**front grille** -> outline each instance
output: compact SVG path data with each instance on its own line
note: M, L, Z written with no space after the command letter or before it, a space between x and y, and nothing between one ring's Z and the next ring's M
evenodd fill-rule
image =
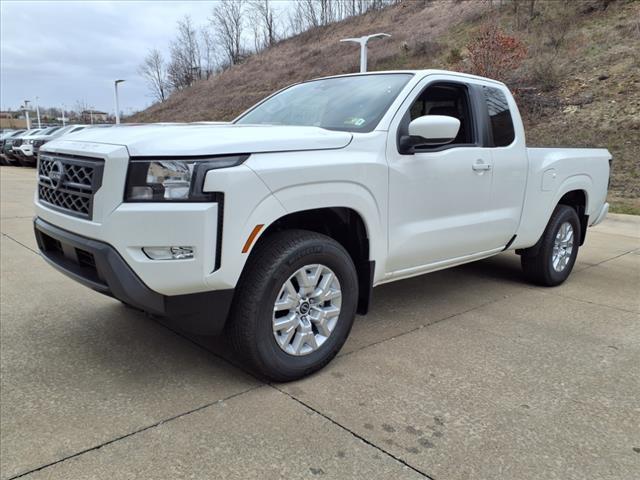
M38 194L40 202L69 214L88 219L92 219L93 209L93 197L101 186L104 161L98 159L83 157L42 154L39 156L38 171Z

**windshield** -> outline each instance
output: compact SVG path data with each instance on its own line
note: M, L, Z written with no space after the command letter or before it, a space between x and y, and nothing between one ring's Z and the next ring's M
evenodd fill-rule
M369 132L373 130L396 97L412 76L411 74L398 73L400 74L381 74L338 77L312 81L292 86L268 99L237 120L235 124L258 124L304 126L315 126L332 130L359 132Z
M60 129L62 127L50 127L46 129L43 131L39 133L42 135L49 135Z
M71 131L77 126L73 125L69 125L67 126L61 127L57 127L57 133L60 134L64 134Z

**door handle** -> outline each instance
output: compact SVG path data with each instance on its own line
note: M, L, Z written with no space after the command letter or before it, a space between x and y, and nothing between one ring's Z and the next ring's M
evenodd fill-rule
M483 161L479 160L474 164L472 165L472 169L475 171L488 171L492 168L491 164L482 162Z

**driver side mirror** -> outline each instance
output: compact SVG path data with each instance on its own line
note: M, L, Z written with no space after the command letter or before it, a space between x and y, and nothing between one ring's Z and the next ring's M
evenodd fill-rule
M450 116L438 115L427 115L416 118L408 124L408 136L401 136L400 141L401 153L412 153L413 148L417 145L432 146L444 145L453 141L458 134L460 127L460 121L456 118Z

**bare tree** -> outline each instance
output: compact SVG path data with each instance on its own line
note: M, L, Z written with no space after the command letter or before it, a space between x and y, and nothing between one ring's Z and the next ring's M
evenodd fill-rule
M334 10L333 8L334 4L334 0L318 0L319 20L320 25L327 25L334 21Z
M254 43L256 51L273 46L278 40L278 29L272 6L270 0L252 0L250 4L252 11L251 15L252 19L252 25L254 32Z
M200 48L196 30L190 17L186 16L177 22L177 36L175 40L171 42L170 49L170 55L171 57L167 71L169 82L173 88L179 90L192 85L194 81L200 78L202 74Z
M289 25L290 33L294 35L314 27L327 25L344 19L352 16L361 15L371 10L380 10L388 6L399 3L402 0L296 0L295 7L289 14Z
M91 108L85 99L76 100L74 108L72 112L74 118L79 119L79 122L87 124L90 122L90 114L87 113Z
M217 39L221 45L229 65L233 65L239 63L243 57L242 39L242 35L244 27L245 8L246 0L229 0L215 4L210 22Z
M301 0L295 5L301 10L301 15L304 21L304 30L311 28L316 27L320 25L320 21L318 9L316 0Z
M215 46L216 46L214 35L210 28L204 26L200 31L202 62L202 74L204 78L209 79L213 74L217 68L218 64L218 57Z
M252 31L254 44L253 48L253 52L257 53L264 49L264 40L263 36L262 27L259 14L254 8L249 13L249 24Z
M153 96L158 101L163 102L167 99L168 90L165 61L161 53L158 49L151 49L140 66L139 71L140 75L144 78Z
M301 4L297 3L295 7L289 11L288 20L288 24L289 29L287 33L290 37L298 34L302 32L306 29L306 23L303 11L301 7Z

